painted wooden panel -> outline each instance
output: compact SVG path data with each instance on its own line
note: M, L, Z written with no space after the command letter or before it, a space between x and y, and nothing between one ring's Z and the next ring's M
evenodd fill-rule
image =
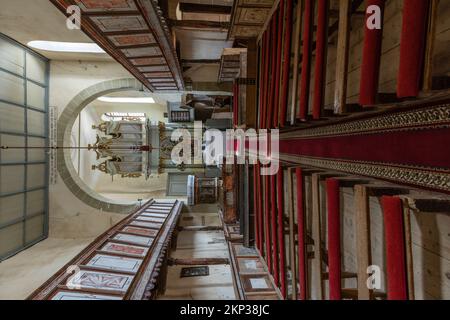
M158 230L147 229L134 227L128 226L129 227L125 227L122 231L139 235L147 236L151 237L155 237L157 235L158 231Z
M121 50L126 57L130 58L146 56L159 56L162 54L160 49L156 47L145 47L141 48L123 49ZM162 70L165 71L169 71L167 70Z
M157 223L147 222L136 220L137 221L133 221L129 224L143 227L158 229L163 225L161 223Z
M87 12L95 12L107 10L112 12L117 11L133 11L137 10L136 6L133 0L75 0L76 4L82 9Z
M119 234L115 235L113 239L131 243L136 244L145 245L149 246L152 244L153 240L153 238L147 237L138 236L126 234L118 233Z
M137 45L153 44L157 42L156 41L153 35L149 33L150 34L136 35L116 35L107 37L117 46L120 47L120 46ZM160 63L164 63L165 61L164 59L160 59L164 62L158 62Z
M138 70L142 72L162 72L169 71L169 67L167 66L148 66L144 67L138 67ZM156 51L152 51L152 54L156 54L158 52ZM160 49L150 48L153 49L158 50Z
M239 271L241 273L254 273L265 272L264 266L263 265L259 258L237 258Z
M101 249L101 251L112 252L112 253L137 255L141 256L145 256L148 251L148 249L149 248L130 245L120 244L112 242L107 242Z
M164 219L165 217L166 216L162 214L150 213L144 213L146 214L142 214L142 216L153 218Z
M91 294L82 292L68 291L60 290L62 291L57 291L55 295L50 299L53 300L121 300L121 297L117 296L108 295L96 294Z
M142 216L137 217L136 220L151 222L162 223L166 220L165 219L157 218L147 217L140 215Z
M142 65L159 64L163 64L165 63L165 59L161 57L150 57L148 58L142 58L130 59L133 65L137 66ZM159 79L157 78L153 78L152 81L155 82ZM167 79L164 80L167 81Z
M139 31L146 30L147 28L146 24L142 16L138 15L132 15L128 16L105 16L91 17L91 20L98 26L101 31L106 32L114 32L123 30L134 31Z
M126 292L131 283L133 276L127 275L109 273L83 270L81 270L75 274L72 278L70 278L66 285L71 288L84 289L96 289L109 291L113 291Z
M155 298L155 290L146 288L150 281L158 281L157 276L161 267L157 262L166 257L163 251L169 244L171 234L181 212L182 204L177 201L171 206L172 212L163 219L168 221L164 224L134 220L137 216L149 207L153 201L149 201L148 203L105 232L81 252L66 266L62 268L31 295L28 299L37 300L94 300L127 299L134 300ZM133 223L142 223L146 226L133 225ZM23 225L18 225L19 230L23 229ZM159 242L153 242L157 236ZM131 286L132 281L136 281L135 285ZM149 225L156 229L148 229Z
M138 269L142 262L141 259L130 258L124 257L112 256L101 254L97 254L85 265L89 266L102 268L114 270L119 271L133 272L137 272Z
M275 290L268 276L266 275L261 276L259 275L244 275L240 278L242 278L243 286L246 292L257 292L266 291L271 292Z

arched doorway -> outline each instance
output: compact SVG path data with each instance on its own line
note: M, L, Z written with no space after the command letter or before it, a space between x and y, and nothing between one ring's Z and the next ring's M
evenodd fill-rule
M86 106L97 98L114 92L132 90L143 91L143 85L138 81L134 79L118 79L99 83L85 89L75 96L66 107L58 120L57 146L59 147L57 153L57 165L58 171L62 179L68 188L79 200L92 207L110 212L121 213L126 213L135 208L135 205L126 205L102 196L93 190L79 177L71 160L71 151L62 147L71 145L71 140L72 128L78 115Z

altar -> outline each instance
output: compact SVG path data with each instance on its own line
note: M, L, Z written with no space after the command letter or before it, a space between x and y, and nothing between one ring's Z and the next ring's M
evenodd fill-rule
M97 126L92 127L101 132L97 136L96 142L87 148L96 152L98 161L102 158L103 162L93 165L91 169L101 171L114 177L119 176L123 178L137 178L143 176L147 179L153 174L160 174L166 171L180 170L171 160L171 152L176 143L171 140L172 126L167 126L161 122L152 122L149 118L144 121L137 120L133 121L126 120L120 121L110 121L104 122Z

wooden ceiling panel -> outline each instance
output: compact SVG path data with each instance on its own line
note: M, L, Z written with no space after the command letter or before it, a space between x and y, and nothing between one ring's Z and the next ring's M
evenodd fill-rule
M273 6L274 2L274 0L240 0L241 5L246 6L253 6L257 8L260 7L267 7L271 8Z
M154 44L157 42L156 41L153 35L149 33L150 34L134 35L119 35L111 36L107 37L113 42L113 44L119 47L123 46L138 45L150 44Z
M169 31L161 12L153 0L50 0L59 10L68 15L66 11L67 7L73 5L78 5L81 10L82 18L81 28L87 35L129 71L150 90L154 91L160 88L165 89L170 84L170 89L179 90L184 89L183 77ZM158 83L161 78L166 80L165 86L154 86L151 79L158 79L153 83Z
M238 22L239 20L239 24L250 24L259 25L264 24L268 14L270 10L270 8L258 8L238 7L236 13L237 17L236 18Z
M134 15L130 16L93 16L89 18L99 27L101 31L106 32L122 31L123 30L130 31L134 31L147 30L146 22L142 16L138 15Z
M123 49L121 50L126 57L131 58L146 56L158 56L162 55L162 53L159 47L141 47L143 48L139 48Z
M163 66L154 66L138 67L138 70L144 73L144 72L148 73L149 72L162 72L169 71L169 67L165 65Z
M75 0L75 3L84 11L89 13L94 12L104 12L105 10L114 12L115 11L136 11L137 8L133 0Z
M155 83L172 83L174 82L169 79L171 78L153 78L150 80L152 84Z
M171 77L171 73L169 72L147 72L149 73L144 73L144 76L147 78L158 78L165 77L169 78Z
M229 39L244 38L252 38L258 36L266 21L271 11L271 9L274 4L275 0L236 0L233 7L231 27L228 36Z
M131 63L135 66L140 66L147 65L145 66L152 65L159 65L164 63L167 61L162 57L152 57L154 58L148 57L150 58L144 58L130 59Z

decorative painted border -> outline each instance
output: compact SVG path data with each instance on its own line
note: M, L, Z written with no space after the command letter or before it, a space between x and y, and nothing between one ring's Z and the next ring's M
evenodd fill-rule
M415 130L429 128L446 128L450 127L450 102L445 102L433 106L402 112L392 113L375 116L371 118L351 121L306 129L281 133L279 138L282 140L304 138L310 138L332 136L352 135L361 134L366 134L372 132L380 133L387 132L407 130Z
M75 290L81 292L88 292L96 294L104 294L117 296L124 300L136 300L149 299L155 296L154 290L157 289L157 285L163 264L163 261L167 255L170 242L178 219L181 213L182 206L182 202L176 201L169 204L167 218L161 226L151 245L149 246L145 257L139 257L142 261L141 265L136 273L131 274L124 271L111 270L106 268L98 268L90 271L126 275L132 275L133 279L125 293L113 292L107 293L100 289L81 289ZM31 300L50 300L55 292L59 290L67 290L63 285L72 274L67 272L71 266L76 266L83 270L88 270L87 261L100 251L107 242L113 240L112 236L119 232L149 208L160 203L150 199L142 208L135 209L137 210L106 231L96 239L36 290L26 299ZM124 257L129 257L128 255L116 253L110 255ZM129 242L125 245L137 245Z
M320 168L345 172L358 175L371 177L391 181L396 183L415 186L434 190L450 194L450 170L438 171L428 168L409 167L386 163L357 162L338 159L329 159L309 157L297 156L285 154L280 154L280 160L284 162L299 164Z
M82 31L101 47L152 92L157 91L165 92L184 90L184 81L181 69L177 57L176 51L171 41L171 36L169 28L160 10L155 1L134 0L130 0L131 9L123 11L118 11L110 10L105 6L93 11L80 4L83 20L81 26ZM121 17L134 17L142 22L143 28L136 28L129 30L125 29L106 31L102 29L99 19ZM160 63L147 65L147 67L167 68L167 78L170 84L163 84L151 81L154 78L159 78L160 71L146 72L141 70L142 65L134 65L132 61L139 58L160 58L164 60L162 66ZM111 39L115 36L138 36L144 34L151 34L157 43L136 43L129 45L121 46ZM49 0L52 4L61 11L64 15L69 16L66 9L72 5L79 5L80 0ZM139 53L135 56L130 56L126 51L134 51L141 52L143 50L150 53L142 55ZM151 53L150 49L154 49L158 53Z

